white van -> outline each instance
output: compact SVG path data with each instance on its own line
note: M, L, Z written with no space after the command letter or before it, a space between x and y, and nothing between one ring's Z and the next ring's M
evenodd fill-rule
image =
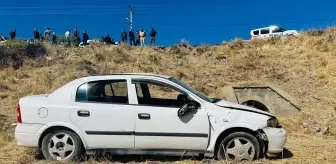
M297 36L295 37L299 36L299 33L295 30L286 30L283 28L278 26L272 25L271 26L257 29L251 30L250 34L251 38L251 40L258 38L265 38L276 37Z

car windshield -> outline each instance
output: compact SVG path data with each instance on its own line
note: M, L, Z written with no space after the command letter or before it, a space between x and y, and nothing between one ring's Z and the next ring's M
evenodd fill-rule
M283 28L281 27L277 27L272 31L273 33L278 32L282 32L287 31Z
M209 102L213 102L214 100L208 97L202 93L191 88L186 84L177 79L173 77L172 77L170 78L169 79L169 80L181 86L191 92L204 100Z

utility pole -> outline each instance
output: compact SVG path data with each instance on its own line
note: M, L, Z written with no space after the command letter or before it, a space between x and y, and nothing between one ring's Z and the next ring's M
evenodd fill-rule
M129 5L129 12L130 16L129 20L130 24L130 30L132 30L132 20L134 12L133 11L132 7Z

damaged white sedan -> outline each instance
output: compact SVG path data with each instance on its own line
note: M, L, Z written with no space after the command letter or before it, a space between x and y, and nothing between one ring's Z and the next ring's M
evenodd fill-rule
M17 109L18 115L18 121L15 131L15 136L19 146L34 147L40 149L47 160L76 160L84 154L107 152L114 154L164 155L179 156L200 156L214 157L220 160L254 160L266 154L276 154L282 152L287 138L286 132L278 122L275 116L270 113L246 106L228 102L220 99L212 99L189 87L176 78L153 74L113 74L111 75L104 75L83 77L72 81L50 94L27 96L20 99Z

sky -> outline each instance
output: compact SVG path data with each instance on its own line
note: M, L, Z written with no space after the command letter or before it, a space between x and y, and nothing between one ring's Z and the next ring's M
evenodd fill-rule
M155 28L158 34L156 39L158 45L166 46L180 43L180 39L184 39L195 45L204 44L219 44L225 41L229 41L235 38L249 39L250 30L271 25L278 25L286 29L302 30L313 29L319 29L334 25L336 21L335 0L258 0L254 1L248 0L237 0L233 1L215 0L144 0L140 1L130 0L31 0L1 0L0 7L0 31L3 35L8 37L11 30L15 28L17 31L17 37L32 38L34 28L43 33L46 27L51 27L51 30L59 35L63 35L67 29L71 29L71 34L76 26L81 31L86 30L91 38L99 38L109 33L114 40L119 41L122 29L129 30L129 22L125 19L129 17L128 5L132 6L134 12L133 21L133 30L145 29L148 35L152 27ZM147 43L150 41L147 36Z

